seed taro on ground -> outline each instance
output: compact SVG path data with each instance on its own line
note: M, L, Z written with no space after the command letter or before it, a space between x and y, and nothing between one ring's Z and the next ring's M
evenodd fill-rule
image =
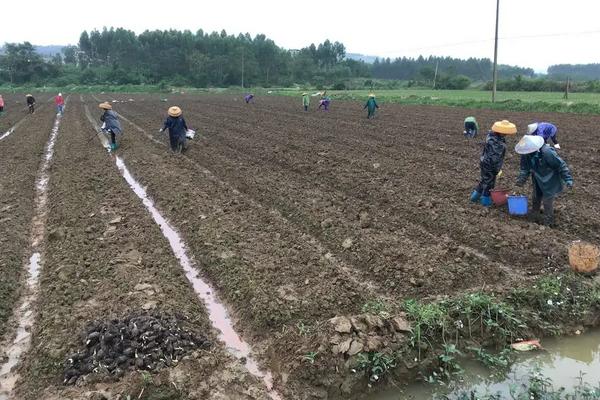
M183 318L155 313L156 314L132 314L122 319L100 320L92 322L81 334L79 342L80 350L69 355L64 365L64 384L75 384L80 377L95 372L105 373L118 377L122 376L127 369L157 370L174 365L185 355L198 348L206 349L212 346L206 337L183 326Z

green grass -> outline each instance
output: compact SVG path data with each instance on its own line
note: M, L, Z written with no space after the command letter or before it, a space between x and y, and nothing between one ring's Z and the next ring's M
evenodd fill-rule
M442 105L458 107L499 109L513 111L527 111L566 112L588 114L600 114L600 93L570 93L568 101L563 99L563 93L553 92L497 92L496 103L491 103L491 92L480 90L441 90L419 89L394 89L392 90L376 90L375 93L380 104L390 103L407 104ZM370 90L362 90L328 91L329 95L335 100L353 100L365 102ZM273 94L300 97L303 89L278 89L273 91Z
M492 104L490 91L472 89L466 90L437 90L413 88L404 88L400 89L383 89L375 90L378 102L382 105L388 103L426 105L438 105L456 107L482 109L494 109L512 111L545 112L561 112L583 114L600 114L600 93L571 93L568 100L563 100L563 93L557 92L497 92L496 102ZM243 90L239 87L223 88L182 88L163 85L70 85L62 87L46 86L42 87L24 86L20 87L0 86L0 93L48 92L87 93L111 92L116 93L164 93L183 92L189 94L237 94L252 92L258 96L275 95L290 96L300 98L302 92L316 93L317 89L295 88L247 88ZM340 91L328 90L328 94L335 100L345 100L361 102L365 102L371 90L366 89Z

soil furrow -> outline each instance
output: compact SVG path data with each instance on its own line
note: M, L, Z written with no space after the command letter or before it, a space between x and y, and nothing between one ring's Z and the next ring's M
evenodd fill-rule
M64 116L50 181L48 226L46 238L45 261L40 278L40 301L37 305L37 321L32 331L32 349L20 370L22 378L17 389L18 399L39 399L90 398L96 391L125 397L178 396L173 398L201 399L211 395L234 399L249 396L268 398L257 381L218 344L202 303L198 301L167 241L121 176L104 149L89 140L89 129L81 103L73 100ZM95 373L79 380L77 386L63 386L63 374L68 355L80 350L83 344L81 337L91 322L97 320L106 321L144 313L155 315L174 315L186 327L207 336L213 343L210 347L199 349L189 354L174 367L163 369L150 375L149 381L140 374L123 371L111 376Z
M41 111L32 118L27 119L21 126L19 135L8 137L0 145L0 276L0 337L3 337L9 327L6 322L12 314L13 307L23 283L22 275L23 267L26 263L30 232L34 208L35 182L37 173L52 126L54 114L48 109Z

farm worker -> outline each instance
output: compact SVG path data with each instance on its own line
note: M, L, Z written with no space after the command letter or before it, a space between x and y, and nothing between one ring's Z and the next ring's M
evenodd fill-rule
M247 94L244 98L245 102L248 104L254 97L255 96L251 93L249 94Z
M568 166L565 161L560 158L555 150L546 144L542 136L526 135L515 145L515 151L521 155L520 172L517 179L517 185L523 186L531 174L533 185L532 208L532 215L534 219L540 219L540 213L541 205L543 202L544 210L544 224L550 226L554 226L554 222L553 203L556 196L563 191L563 181L570 190L573 186L573 179Z
M34 113L34 109L35 101L34 97L30 94L27 94L26 97L26 102L28 106L29 112L30 113Z
M117 115L112 109L112 104L105 102L98 105L100 109L104 110L104 112L100 119L103 123L102 127L102 131L110 134L111 141L110 146L111 151L115 151L118 147L116 140L116 135L122 133L121 125Z
M310 98L307 92L304 92L302 95L302 102L304 109L304 111L308 111L308 110L310 103Z
M5 104L2 95L0 95L0 116L3 113Z
M323 92L321 100L320 99L318 109L320 110L322 106L326 112L327 111L328 111L331 100L329 96L327 96L326 92Z
M168 109L168 116L159 132L163 132L167 127L169 130L169 137L171 150L176 153L185 151L186 147L186 133L188 129L186 122L182 115L182 111L178 106L173 106Z
M556 149L560 149L557 137L557 127L551 123L545 122L541 122L539 123L533 123L528 125L527 132L528 135L534 135L543 137L546 144L550 138L551 139Z
M55 97L55 104L57 109L57 113L61 114L62 116L64 109L64 100L62 96L62 93L60 93L56 96Z
M363 108L368 110L368 114L367 117L368 119L373 118L374 118L375 114L375 110L379 107L376 102L374 93L370 93L367 102Z
M465 118L464 123L464 130L463 134L467 137L472 138L476 136L478 132L479 127L475 117L471 116L469 116Z
M505 155L506 149L506 145L505 136L517 134L516 125L506 120L495 122L487 136L483 151L480 159L481 181L471 195L470 199L473 203L479 201L483 206L488 207L492 205L492 201L490 196L490 192L495 186L496 177L500 173Z

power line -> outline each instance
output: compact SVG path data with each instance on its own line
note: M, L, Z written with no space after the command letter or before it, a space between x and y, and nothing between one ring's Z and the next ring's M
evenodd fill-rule
M421 47L409 48L384 52L380 54L395 54L405 52L411 52L434 49L453 47L474 44L480 44L492 42L495 39L492 38L488 39L484 39L468 41L448 43ZM570 32L527 35L513 36L499 37L499 40L507 40L528 39L550 37L576 36L587 35L600 34L600 30L589 30L591 31Z

